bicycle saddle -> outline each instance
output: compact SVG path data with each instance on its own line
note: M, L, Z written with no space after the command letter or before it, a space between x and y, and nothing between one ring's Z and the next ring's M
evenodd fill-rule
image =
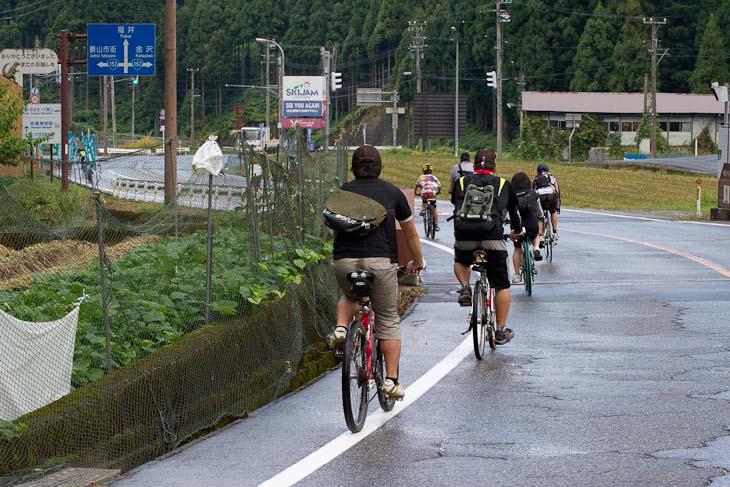
M352 294L358 297L365 297L369 296L375 276L373 273L365 271L356 271L348 274L347 278L350 283L350 290Z
M473 255L474 255L474 263L486 263L487 261L487 255L485 251L480 249L481 250L476 250Z

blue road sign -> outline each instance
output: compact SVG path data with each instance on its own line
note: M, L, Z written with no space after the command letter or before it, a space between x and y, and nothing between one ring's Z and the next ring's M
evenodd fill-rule
M116 76L128 74L136 76L155 76L155 42L156 24L87 24L88 37L87 41L88 75L103 76L101 75Z

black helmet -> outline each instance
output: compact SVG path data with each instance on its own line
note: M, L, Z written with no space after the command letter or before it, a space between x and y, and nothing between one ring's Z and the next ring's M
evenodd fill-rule
M544 163L540 163L537 167L537 172L538 174L544 172L549 172L549 170L548 165Z

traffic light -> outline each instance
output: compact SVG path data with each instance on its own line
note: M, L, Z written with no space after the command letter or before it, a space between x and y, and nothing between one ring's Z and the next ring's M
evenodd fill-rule
M138 76L134 76L132 79L132 83L133 85L137 85L139 82L139 78Z
M487 86L489 87L496 88L497 84L497 76L495 71L489 71L491 72L487 72Z
M342 73L340 72L332 72L330 73L331 77L331 91L333 92L342 87Z

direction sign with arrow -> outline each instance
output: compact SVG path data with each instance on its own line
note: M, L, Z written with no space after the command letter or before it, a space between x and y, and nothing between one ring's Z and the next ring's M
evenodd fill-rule
M110 76L126 74L132 74L136 76L155 76L155 36L156 28L155 24L88 24L88 40L87 44L88 64L88 75Z

